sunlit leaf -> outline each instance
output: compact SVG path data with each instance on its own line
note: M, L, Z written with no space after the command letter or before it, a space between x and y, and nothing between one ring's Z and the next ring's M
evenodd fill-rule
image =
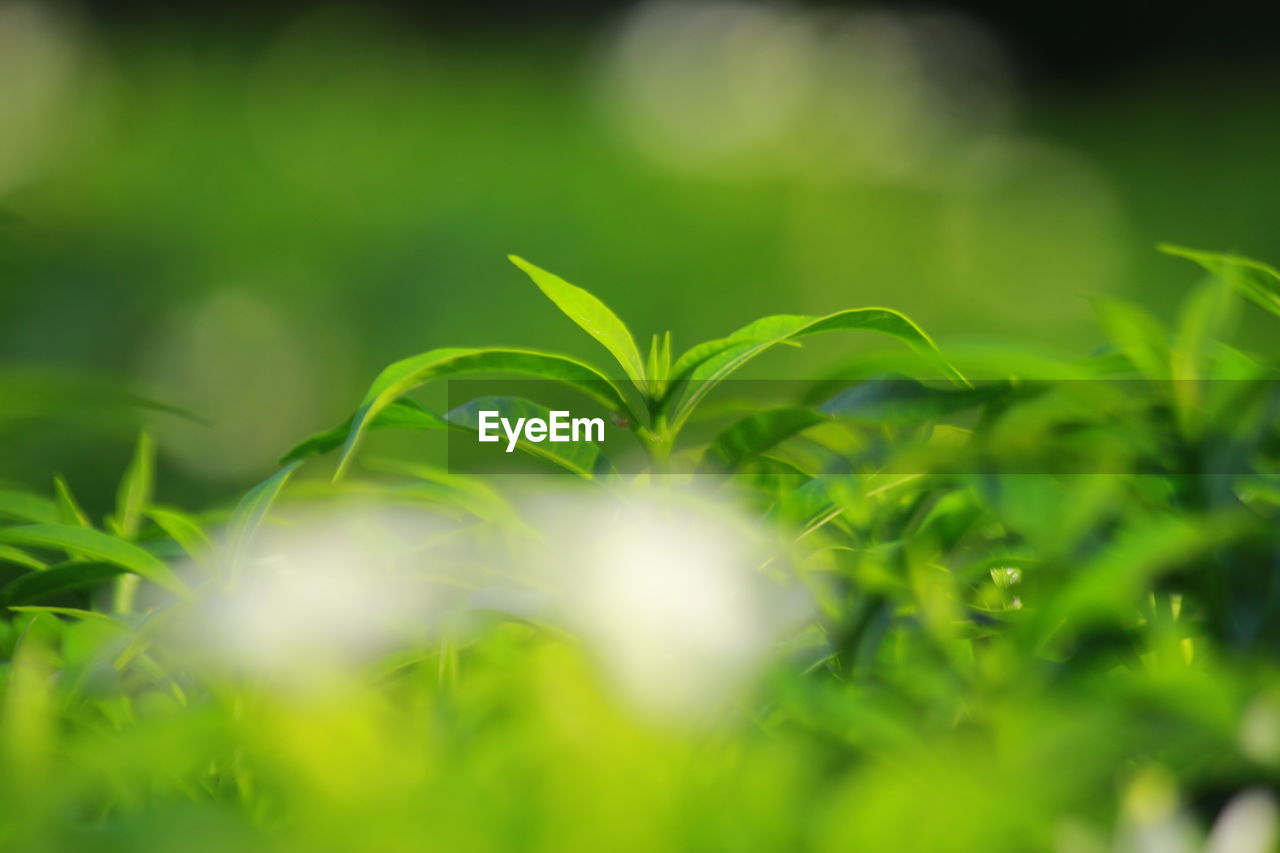
M93 526L86 512L83 510L63 475L59 474L54 476L55 498L58 513L57 522L68 525L89 528Z
M1194 261L1215 276L1273 314L1280 315L1280 271L1267 264L1234 254L1203 251L1163 243L1159 248L1164 253Z
M0 562L5 562L35 570L41 570L46 568L46 563L18 548L8 545L0 545Z
M539 288L561 311L600 343L613 355L628 377L641 388L645 388L645 365L633 337L624 323L600 300L588 291L571 284L556 276L515 255L508 255L509 259L530 277Z
M35 524L0 529L0 542L23 546L64 550L85 554L96 560L118 566L166 589L182 595L187 594L187 587L178 579L164 562L136 545L96 530L59 524Z
M1170 372L1169 333L1157 320L1141 309L1124 301L1100 295L1093 295L1092 302L1100 323L1110 339L1144 376L1151 379L1167 379Z
M238 568L251 541L287 482L302 461L295 461L286 465L246 493L234 510L228 524L229 555L233 568Z
M10 489L0 489L0 518L10 518L25 522L56 523L59 519L59 511L54 502L34 493Z
M206 565L214 549L213 543L198 521L193 516L172 508L149 506L145 514L170 538L180 546L197 564Z
M155 468L155 442L150 433L144 430L139 435L133 456L119 486L114 524L117 535L127 539L134 539L138 532L144 512L151 500L154 486Z
M888 308L865 308L842 311L823 317L792 315L779 315L762 318L742 328L728 337L699 344L682 355L671 369L671 385L659 408L667 415L672 429L677 431L700 400L716 385L752 359L776 346L791 343L816 334L832 331L869 331L897 338L915 350L935 359L952 380L963 382L963 378L945 362L931 339L906 316Z

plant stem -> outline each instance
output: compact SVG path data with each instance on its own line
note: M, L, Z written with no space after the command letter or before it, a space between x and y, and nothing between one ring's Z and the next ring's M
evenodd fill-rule
M116 578L113 599L113 609L118 614L127 614L132 613L140 578L134 574L122 574Z

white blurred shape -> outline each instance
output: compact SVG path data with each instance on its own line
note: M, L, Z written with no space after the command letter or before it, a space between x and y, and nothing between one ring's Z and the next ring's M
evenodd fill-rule
M602 499L599 495L561 498L541 506L539 515L552 562L550 574L566 626L580 634L616 689L641 712L664 718L692 719L713 711L747 685L769 651L794 602L783 587L767 582L759 570L768 555L751 523L705 497L664 488L636 486Z
M811 34L803 17L788 10L739 2L680 2L662 0L639 5L622 26L607 69L607 98L632 140L657 159L697 169L721 159L756 151L788 130L803 107L810 80Z
M837 11L817 13L784 6L715 0L711 2L652 1L638 6L622 24L603 74L607 104L629 141L656 161L705 173L797 171L823 180L850 175L881 180L937 178L957 147L1004 128L1012 111L1012 74L995 38L969 17L943 12Z
M856 11L830 14L817 29L821 34L821 59L810 128L798 146L800 165L819 178L846 173L898 180L937 176L959 147L1005 127L1012 112L1011 73L996 41L972 20L956 14L933 12L892 13L885 11Z
M1235 796L1225 807L1215 822L1205 848L1206 853L1266 853L1275 849L1277 837L1277 809L1274 797L1267 791L1260 789L1251 789Z
M1245 710L1240 723L1239 738L1241 749L1251 760L1265 764L1273 764L1280 763L1280 695L1273 693L1265 693L1251 702Z
M0 4L0 195L24 182L38 172L57 148L67 115L68 101L76 64L76 48L65 21L49 5L15 2Z
M354 667L408 644L425 631L439 603L431 588L424 563L431 558L422 545L440 529L422 514L357 504L318 514L284 530L262 530L249 554L232 569L234 580L213 586L198 606L192 652L216 668L228 668L286 688L306 686L348 674Z
M210 421L206 426L165 415L153 421L165 452L189 472L209 478L243 477L265 469L298 438L323 420L324 390L319 378L322 373L340 386L341 358L335 357L345 349L340 328L300 330L302 320L317 321L314 316L287 315L267 299L248 289L229 288L216 291L168 316L143 351L142 378L152 396L187 409ZM307 340L324 340L329 351L319 354Z
M1130 782L1123 795L1121 819L1117 831L1116 849L1121 853L1193 853L1197 845L1195 829L1180 808L1176 778L1165 766L1153 765L1141 769Z

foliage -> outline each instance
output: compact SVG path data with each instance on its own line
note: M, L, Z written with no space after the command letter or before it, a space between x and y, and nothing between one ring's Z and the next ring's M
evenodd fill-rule
M57 477L50 496L0 489L0 562L7 578L1 833L5 850L1149 849L1163 837L1183 845L1213 829L1215 845L1243 835L1266 849L1267 799L1246 792L1280 780L1280 364L1274 354L1243 353L1224 339L1240 297L1275 312L1280 279L1270 267L1233 256L1178 250L1214 275L1192 292L1172 329L1132 305L1094 301L1110 343L1098 353L1060 361L1015 346L947 350L902 314L880 307L842 311L824 317L770 316L673 357L670 335L656 335L643 355L626 325L589 292L515 257L541 291L617 360L609 369L563 355L516 348L434 349L387 366L349 420L300 443L281 468L230 509L191 515L154 501L155 447L141 439L118 493L118 509L99 526L80 509L69 484ZM603 446L555 452L522 443L548 467L573 474L571 492L604 502L657 481L714 495L759 521L770 553L754 570L776 599L800 589L808 603L771 636L770 664L741 690L693 717L646 716L611 689L588 632L532 606L539 579L519 575L532 538L552 536L507 485L403 461L369 459L357 476L362 439L372 429L421 431L474 429L474 404L439 414L406 397L430 382L500 372L551 381L611 410L648 460L642 474L621 474ZM352 610L396 611L395 602L355 597L322 614L292 672L207 662L201 653L225 641L203 620L205 602L257 595L255 581L293 509L357 499L408 509L434 521L395 554L397 596L430 587L432 603L409 632L365 655L343 631ZM756 405L727 419L712 394L750 360L821 332L861 331L895 339L906 346L832 376L794 385L794 400ZM263 597L282 632L250 637L251 657L272 661L294 613L316 623L313 600ZM337 451L333 485L310 475ZM653 647L680 651L679 638L653 638ZM673 681L689 660L663 659Z

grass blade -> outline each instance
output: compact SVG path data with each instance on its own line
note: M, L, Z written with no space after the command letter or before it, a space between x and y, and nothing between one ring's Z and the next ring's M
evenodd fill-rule
M1144 377L1151 379L1168 379L1170 370L1170 353L1168 332L1160 322L1146 312L1124 301L1100 295L1094 295L1090 297L1100 324L1111 340Z
M40 560L20 549L9 545L0 545L0 562L5 562L38 571L46 568L46 564Z
M296 461L287 465L249 491L240 501L233 512L228 526L229 532L230 560L233 569L241 564L245 550L280 493L296 469L301 465L301 461Z
M108 614L78 608L54 606L26 605L10 605L8 609L22 613L45 613L112 625L122 630L127 630L127 626Z
M54 477L56 507L58 516L56 521L63 524L87 528L92 528L92 524L87 514L80 505L66 480L60 473Z
M188 590L163 561L134 544L95 530L59 524L34 524L0 529L0 542L22 546L57 549L87 555L96 560L118 566L179 595L187 596Z
M1162 244L1157 248L1166 254L1191 260L1271 313L1280 316L1280 272L1270 265L1237 255L1196 250L1169 244Z
M117 508L113 526L118 536L131 540L136 538L145 510L152 498L154 483L155 459L155 441L149 432L143 431L139 434L134 455L120 483L117 495Z
M40 572L34 572L21 576L0 589L0 598L7 606L33 604L64 593L97 586L120 576L126 572L125 568L116 563L75 561L57 565Z
M146 514L167 536L178 544L198 565L207 566L209 557L214 549L211 539L196 520L191 516L175 509L151 506L146 510Z

